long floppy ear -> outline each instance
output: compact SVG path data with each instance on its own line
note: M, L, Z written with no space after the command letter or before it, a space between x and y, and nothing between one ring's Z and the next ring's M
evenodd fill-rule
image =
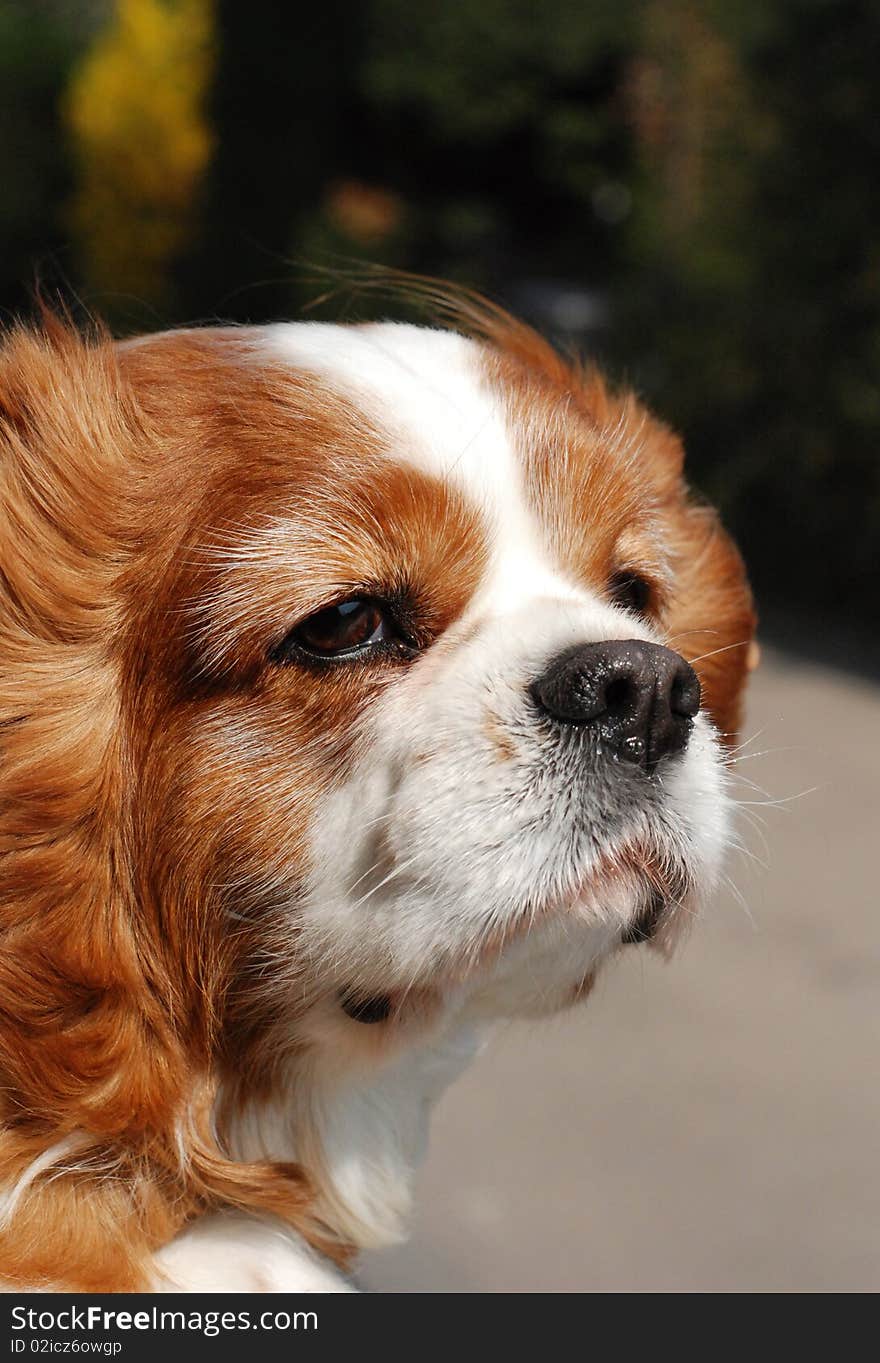
M112 1162L114 1141L135 1121L154 1126L168 1100L169 1080L181 1065L157 1002L149 1019L132 1002L143 998L144 957L132 932L115 816L120 801L114 666L109 642L118 628L112 589L119 551L119 505L110 503L110 487L124 488L123 453L131 444L130 415L115 398L108 346L85 344L60 324L48 319L43 333L14 332L0 355L0 448L3 538L0 547L0 1078L2 1089L0 1167L5 1231L0 1252L0 1274L13 1280L52 1281L60 1264L78 1260L71 1230L51 1208L59 1203L59 1169ZM101 1242L111 1230L112 1218L86 1204L83 1240ZM73 1269L81 1282L100 1277L105 1252L90 1242L87 1265ZM89 1235L86 1227L97 1218L101 1234Z
M199 1209L224 1204L273 1212L296 1224L325 1250L334 1250L309 1218L310 1190L297 1168L267 1165L235 1165L223 1157L211 1132L212 1056L192 1039L179 978L147 910L136 902L126 839L127 775L115 644L123 627L116 583L136 543L137 454L150 436L117 374L112 345L102 336L86 341L50 317L40 332L14 331L0 351L0 1058L0 1279L13 1283L97 1290L135 1289L149 1284L149 1255Z

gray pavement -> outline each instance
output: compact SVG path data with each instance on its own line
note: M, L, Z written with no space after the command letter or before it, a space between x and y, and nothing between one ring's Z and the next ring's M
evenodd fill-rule
M776 801L816 789L783 805L744 807L744 816L760 816L764 830L746 829L748 845L766 867L736 856L728 868L749 909L724 891L671 965L637 949L607 972L586 1006L557 1020L507 1026L437 1108L413 1237L406 1246L366 1256L363 1285L382 1291L785 1291L870 1291L880 1288L880 1090L877 1057L880 1028L880 784L880 687L767 650L753 684L745 735L760 734L745 752L768 752L737 768ZM739 798L760 801L763 795L743 785Z

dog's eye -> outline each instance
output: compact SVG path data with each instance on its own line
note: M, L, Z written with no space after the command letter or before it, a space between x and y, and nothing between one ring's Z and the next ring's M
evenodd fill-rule
M354 599L324 609L307 618L290 635L287 642L310 654L322 657L337 657L355 653L387 639L391 632L387 617L380 605L373 601Z
M650 584L643 576L630 571L622 570L613 574L609 581L608 588L612 601L617 605L638 614L645 614L650 610L652 603L652 589Z

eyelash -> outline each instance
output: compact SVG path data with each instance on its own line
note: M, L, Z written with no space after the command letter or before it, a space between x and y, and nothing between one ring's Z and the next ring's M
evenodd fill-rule
M365 596L350 598L324 607L299 622L270 652L270 660L280 664L295 663L318 668L357 664L381 657L388 659L412 658L418 651L418 646L407 634L401 623L399 610L387 600ZM344 639L346 621L354 625L355 635L361 618L366 633L348 646ZM308 638L309 627L320 636L323 622L328 647L323 647ZM334 626L340 636L341 647L333 647Z

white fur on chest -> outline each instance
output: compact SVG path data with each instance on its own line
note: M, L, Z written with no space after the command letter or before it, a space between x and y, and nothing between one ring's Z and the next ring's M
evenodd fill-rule
M191 1226L156 1255L155 1290L159 1292L283 1292L302 1293L349 1292L357 1290L334 1266L311 1251L301 1236L281 1223L233 1213L219 1213L205 1217Z
M271 1103L246 1108L227 1135L235 1159L296 1161L301 1164L318 1187L317 1213L325 1217L342 1237L362 1248L383 1246L404 1238L412 1203L413 1176L425 1150L431 1109L442 1092L459 1075L477 1051L480 1039L473 1029L460 1024L389 1059L352 1073L335 1060L332 1046L321 1046L291 1071L286 1086ZM346 1028L361 1026L345 1021Z

